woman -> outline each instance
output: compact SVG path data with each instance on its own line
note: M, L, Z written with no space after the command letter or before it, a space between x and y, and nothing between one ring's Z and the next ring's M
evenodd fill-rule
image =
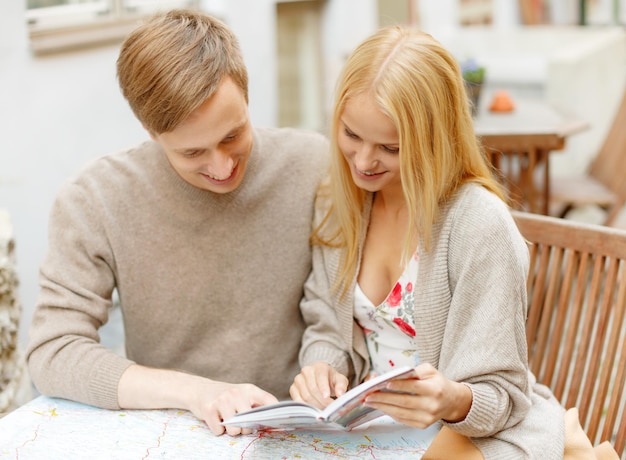
M318 193L317 224L313 234L314 269L307 283L301 308L308 325L300 354L302 369L291 388L291 397L322 407L347 389L349 376L353 385L401 364L414 366L416 379L396 380L388 387L401 393L377 393L366 398L365 404L381 409L397 421L420 429L438 422L471 439L485 458L563 458L564 411L545 386L538 385L528 368L525 332L526 306L526 278L529 262L527 247L510 214L498 184L474 134L472 120L460 70L455 58L428 34L395 26L384 28L365 40L349 57L339 81L332 123L333 156L329 184Z

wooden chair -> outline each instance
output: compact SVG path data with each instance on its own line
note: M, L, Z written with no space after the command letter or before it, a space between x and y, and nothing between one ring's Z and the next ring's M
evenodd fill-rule
M626 372L626 231L605 226L586 224L553 217L514 211L513 215L522 234L529 243L531 262L527 284L529 307L527 323L527 334L530 366L538 381L550 387L559 401L567 408L575 407L579 409L580 423L594 446L608 440L621 457L625 456L626 426L626 395L624 391Z
M613 225L622 208L626 202L626 90L604 143L592 162L587 172L582 175L566 177L552 177L550 183L550 214L563 217L574 208L585 205L596 205L607 212L603 225Z

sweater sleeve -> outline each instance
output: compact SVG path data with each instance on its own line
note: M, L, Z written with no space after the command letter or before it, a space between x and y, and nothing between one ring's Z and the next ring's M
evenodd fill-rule
M51 396L60 397L110 409L118 409L117 388L119 379L131 362L107 349L99 343L98 329L107 321L115 279L113 268L114 261L108 245L103 216L99 215L101 209L96 199L85 197L84 189L71 182L61 189L51 211L49 223L49 249L40 271L40 291L30 329L30 340L27 351L28 365L33 382L41 393Z
M323 361L327 362L340 373L351 379L354 373L353 366L348 355L348 345L342 337L342 324L344 337L350 337L352 331L348 327L352 322L352 310L337 312L337 302L333 295L333 287L330 281L337 270L335 249L314 244L312 254L312 270L304 286L304 295L300 307L306 326L299 355L300 365L305 366L318 361ZM325 210L319 201L316 210L315 222L319 222Z
M440 360L440 370L449 378L466 384L472 391L473 401L470 411L462 422L449 425L455 430L469 437L486 437L515 425L523 419L530 407L530 391L528 378L527 349L525 331L526 309L526 277L529 263L527 247L505 205L483 189L468 195L473 199L478 199L480 204L462 203L456 207L453 217L446 220L449 226L448 259L449 281L452 295Z

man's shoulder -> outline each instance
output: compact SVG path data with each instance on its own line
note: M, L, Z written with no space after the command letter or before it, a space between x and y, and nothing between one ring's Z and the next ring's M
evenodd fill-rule
M104 174L111 169L117 169L132 168L139 164L147 166L152 162L158 159L157 152L160 148L156 142L150 141L146 141L127 148L99 156L90 160L80 167L75 175L69 178L70 181L77 181L93 175L104 178L108 177Z
M159 168L157 164L160 160L158 153L159 145L152 141L147 141L128 148L93 158L80 167L75 174L67 178L62 185L60 192L71 190L82 190L84 194L87 190L97 191L101 194L122 187L122 184L128 183L132 186L137 186L137 177L151 175L150 171Z

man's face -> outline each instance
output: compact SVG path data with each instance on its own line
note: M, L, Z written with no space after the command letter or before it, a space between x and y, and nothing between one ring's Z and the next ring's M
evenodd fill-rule
M253 142L252 128L250 123L247 104L240 88L229 78L225 78L216 92L187 118L172 131L152 136L163 148L172 167L186 182L201 189L221 194L230 192L236 189L243 179Z

